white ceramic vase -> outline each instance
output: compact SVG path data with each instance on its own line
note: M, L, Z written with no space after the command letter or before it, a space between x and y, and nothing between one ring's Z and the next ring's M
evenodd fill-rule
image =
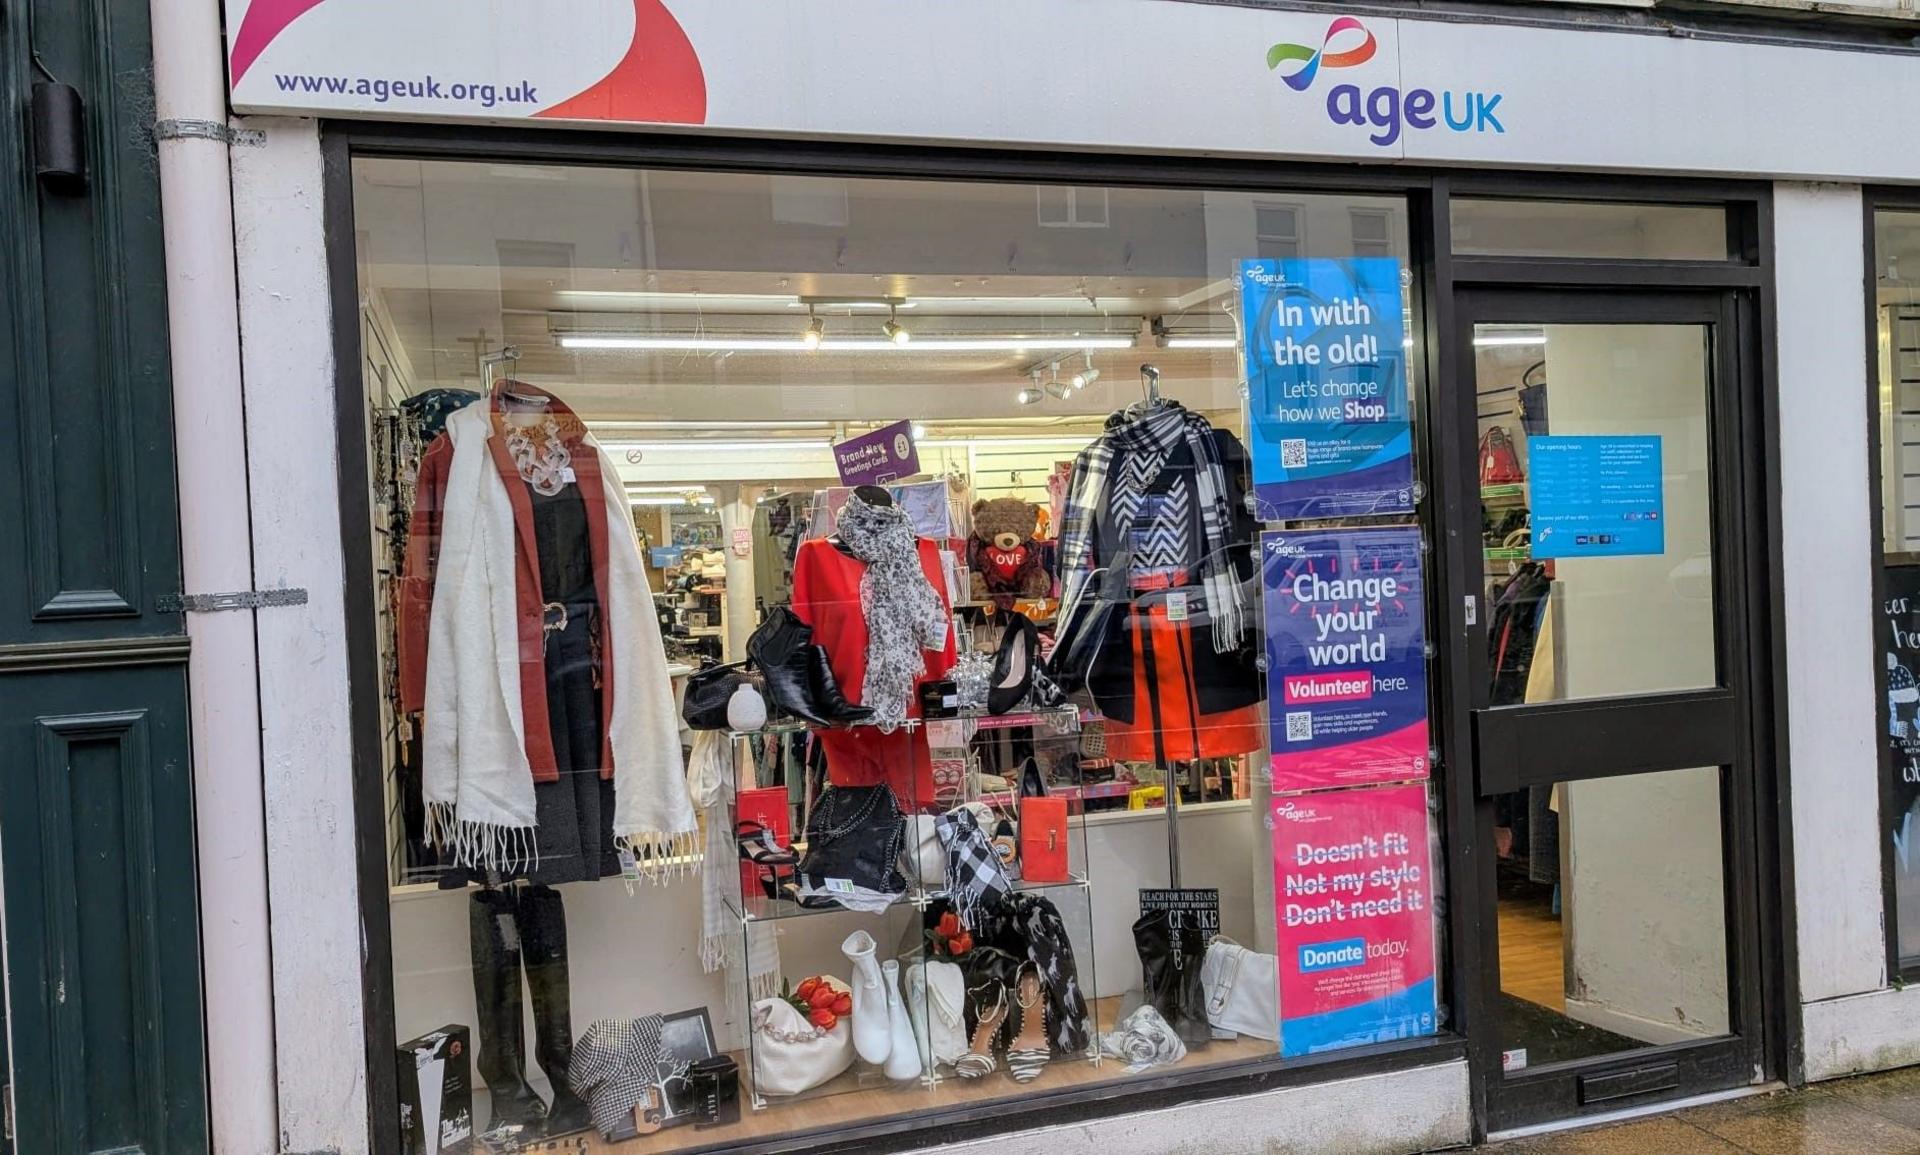
M878 1065L887 1061L893 1049L889 1020L888 993L882 989L883 975L875 958L876 942L868 932L862 930L851 933L842 944L842 951L854 966L849 984L852 991L852 1028L855 1050L859 1058ZM908 1051L913 1052L913 1044L909 1039Z
M884 1072L891 1080L904 1081L918 1078L922 1069L919 1049L899 984L900 970L898 961L888 960L882 967L890 1041L890 1052L885 1063ZM858 1015L856 1011L856 1030L858 1025Z

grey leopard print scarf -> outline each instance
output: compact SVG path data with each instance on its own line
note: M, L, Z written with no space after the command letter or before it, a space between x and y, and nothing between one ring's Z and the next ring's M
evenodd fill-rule
M840 512L837 529L841 541L867 568L861 579L860 594L869 634L866 667L860 702L873 710L871 721L883 732L891 732L905 721L918 679L926 672L923 650L944 650L950 628L946 611L922 569L916 536L907 513L896 506L873 505L852 494Z

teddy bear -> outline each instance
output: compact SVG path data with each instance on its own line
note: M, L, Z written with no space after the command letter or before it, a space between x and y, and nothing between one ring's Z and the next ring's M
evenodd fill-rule
M1006 608L1017 598L1035 599L1049 596L1053 583L1047 546L1036 537L1039 514L1036 506L1013 497L976 500L972 508L972 531L968 541L967 563L971 572L971 591L974 602L992 600Z

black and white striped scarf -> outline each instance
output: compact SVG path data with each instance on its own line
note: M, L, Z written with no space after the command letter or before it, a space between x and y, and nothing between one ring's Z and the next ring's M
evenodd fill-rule
M1207 420L1173 401L1149 409L1133 420L1117 424L1076 458L1059 534L1058 566L1063 586L1060 622L1074 620L1094 574L1096 520L1100 511L1111 508L1114 460L1124 454L1130 476L1156 476L1184 441L1191 451L1194 482L1204 539L1196 563L1204 581L1216 652L1227 653L1240 647L1246 609L1231 559L1233 513L1228 504L1225 473ZM1119 526L1119 536L1126 539L1133 526Z

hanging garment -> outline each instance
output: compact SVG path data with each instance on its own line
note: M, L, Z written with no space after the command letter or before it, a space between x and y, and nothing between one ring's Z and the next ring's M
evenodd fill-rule
M1538 563L1528 563L1496 593L1488 631L1489 666L1491 674L1491 705L1512 705L1524 700L1536 642L1551 581Z
M1109 712L1106 738L1109 756L1117 760L1159 763L1234 756L1261 748L1265 737L1258 703L1213 712L1204 708L1205 692L1195 681L1228 667L1216 662L1202 662L1194 631L1183 621L1171 620L1164 599L1139 601L1129 608L1126 644L1131 646L1133 679L1131 708L1124 720Z
M527 445L522 426L506 422L506 381L489 398L457 412L424 460L402 581L400 651L403 708L423 711L423 790L436 840L453 848L455 863L482 870L524 873L534 868L545 838L562 826L598 832L610 822L612 835L637 850L642 871L662 877L668 856L691 856L698 828L682 775L677 722L652 600L616 473L569 408L548 396L541 444ZM572 793L573 819L544 832L559 794L535 787L565 782ZM600 849L581 842L576 870L585 878Z
M1057 551L1063 594L1051 675L1065 691L1087 688L1103 715L1126 722L1136 720L1135 648L1128 639L1132 603L1141 589L1176 593L1186 615L1181 627L1192 635L1192 688L1201 713L1214 714L1252 705L1260 700L1260 682L1254 662L1258 631L1250 628L1253 522L1245 504L1248 456L1236 438L1172 402L1132 420L1119 413L1108 419L1108 432L1076 460Z
M866 565L827 540L810 540L800 547L794 568L792 609L814 631L815 641L826 649L832 671L844 695L859 705L867 674L869 631L859 589ZM923 729L901 729L886 734L873 725L817 731L817 740L824 749L832 783L851 787L886 782L906 809L930 803L934 796L931 759ZM943 649L922 651L925 668L905 706L906 717L919 717L918 684L945 676L957 659L952 629L946 629ZM919 538L917 548L921 565L945 613L947 604L939 554L933 542Z

